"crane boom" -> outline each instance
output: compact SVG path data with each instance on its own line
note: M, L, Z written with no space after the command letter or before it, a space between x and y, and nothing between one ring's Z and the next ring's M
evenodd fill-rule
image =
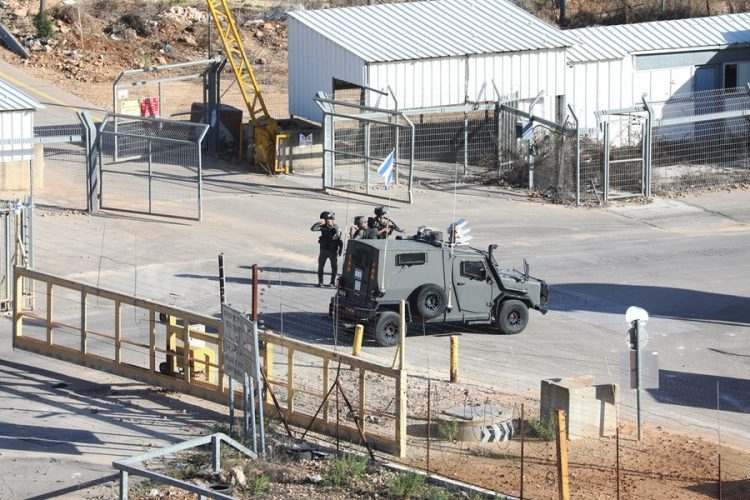
M227 57L231 65L250 116L251 121L255 130L255 154L256 162L271 171L275 168L275 142L278 131L278 124L269 114L258 83L250 65L241 39L233 17L225 0L206 0L211 14L220 37Z

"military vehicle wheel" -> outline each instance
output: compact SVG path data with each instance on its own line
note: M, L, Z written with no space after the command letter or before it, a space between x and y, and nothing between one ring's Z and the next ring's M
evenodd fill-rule
M499 311L496 320L497 327L505 334L518 334L524 330L528 323L528 308L521 300L507 300L500 303Z
M386 311L379 314L371 320L369 324L372 335L377 343L381 346L388 347L393 346L398 344L400 335L399 331L400 317L396 312L390 311Z
M417 289L413 299L413 306L416 311L417 315L425 319L432 319L444 313L447 305L447 298L444 290L436 284L426 284Z

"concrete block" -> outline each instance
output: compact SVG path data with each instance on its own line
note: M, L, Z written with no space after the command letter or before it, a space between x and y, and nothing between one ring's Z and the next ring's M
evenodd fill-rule
M568 439L583 437L615 436L617 422L616 407L619 400L619 386L615 384L594 384L594 376L582 376L573 378L561 378L542 380L541 385L540 418L546 418L557 410L565 410Z

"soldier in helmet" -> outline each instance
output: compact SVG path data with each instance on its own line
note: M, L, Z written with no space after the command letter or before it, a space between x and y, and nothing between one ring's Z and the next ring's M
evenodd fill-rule
M372 231L374 235L370 237L374 239L386 239L393 231L404 232L394 222L387 217L388 212L388 208L384 206L379 206L374 209L375 217L368 218L368 226Z
M338 267L337 258L341 255L343 248L343 242L341 236L341 231L335 223L335 214L332 212L325 211L320 214L320 221L312 225L311 231L319 231L321 234L318 240L320 247L318 262L318 287L324 287L324 269L326 261L330 261L331 271L331 276L329 286L335 286Z
M350 229L349 235L351 239L374 239L374 236L372 236L372 230L368 226L367 220L365 216L356 216L353 221L353 225Z

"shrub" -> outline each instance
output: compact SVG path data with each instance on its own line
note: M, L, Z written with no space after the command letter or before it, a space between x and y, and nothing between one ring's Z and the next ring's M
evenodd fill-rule
M330 465L324 475L324 483L328 486L335 487L339 487L347 485L353 485L359 483L368 466L368 458L359 455L349 454L331 460Z
M33 22L36 33L37 38L51 38L54 36L53 27L53 21L50 15L48 10L44 10L35 17Z
M437 433L439 438L444 440L453 441L457 437L458 433L458 423L455 419L447 420L441 420L440 418L437 422Z
M254 497L260 495L265 492L268 486L269 482L269 477L264 474L260 474L247 483L246 489L249 494Z
M402 472L388 481L388 494L393 497L402 498L408 498L413 497L419 494L423 488L425 483L425 476L412 472Z
M527 420L525 424L525 436L531 438L537 438L546 441L552 441L556 439L556 428L555 419L550 415L538 419L534 418Z

